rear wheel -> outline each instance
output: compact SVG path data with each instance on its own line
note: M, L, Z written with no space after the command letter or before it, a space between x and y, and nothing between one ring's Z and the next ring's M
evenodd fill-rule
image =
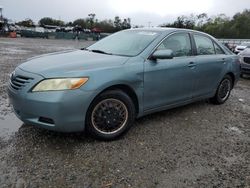
M131 126L135 118L135 108L132 100L127 94L120 90L110 90L112 91L107 91L99 95L92 103L87 113L86 121L87 127L88 132L92 134L95 137L102 140L112 140L118 137L127 131Z
M232 88L232 80L231 76L227 75L222 79L222 80L219 85L217 89L216 93L214 97L210 99L211 102L215 104L222 104L226 102L230 95Z

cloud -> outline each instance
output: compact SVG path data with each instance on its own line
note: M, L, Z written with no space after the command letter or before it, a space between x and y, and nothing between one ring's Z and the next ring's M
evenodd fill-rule
M229 16L233 15L237 12L241 11L250 6L250 0L238 0L237 2L234 0L173 0L132 0L61 0L44 0L40 1L34 0L0 0L0 6L4 6L4 15L7 17L18 21L26 18L30 18L36 21L43 17L47 16L67 21L71 21L77 18L85 18L90 13L95 13L98 19L112 19L117 15L121 17L130 17L133 24L142 25L148 25L148 22L155 26L164 23L172 21L179 15L186 15L192 13L197 14L205 12L211 15L218 15L216 14L224 13Z
M124 14L127 13L127 14L132 13L152 13L157 14L161 16L165 16L171 14L181 14L186 13L203 12L207 12L212 6L213 0L190 0L186 1L180 0L169 1L165 0L153 0L155 1L149 0L151 1L145 0L128 0L124 1L120 0L109 0L107 1L110 7L114 10Z

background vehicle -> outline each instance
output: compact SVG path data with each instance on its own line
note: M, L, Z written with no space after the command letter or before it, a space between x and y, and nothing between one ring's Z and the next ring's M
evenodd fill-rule
M250 47L250 42L245 42L237 46L236 47L234 52L237 54L241 52L247 48L248 47Z
M245 75L243 74L249 74L250 76L250 48L247 48L238 55L240 55L241 71L241 76Z
M25 123L56 131L66 132L87 131L97 138L108 140L116 138L124 133L132 126L134 119L151 113L172 108L208 98L215 104L222 104L229 98L231 90L238 80L240 73L239 57L222 45L218 43L216 39L204 33L190 30L169 28L153 28L151 29L134 29L122 31L109 36L87 48L82 50L46 55L32 59L21 65L12 73L8 89L9 96L17 116Z

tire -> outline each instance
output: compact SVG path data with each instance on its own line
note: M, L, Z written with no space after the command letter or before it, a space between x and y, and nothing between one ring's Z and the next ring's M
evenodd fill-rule
M226 75L222 80L219 85L216 92L215 96L209 100L214 104L219 105L225 103L228 99L231 93L233 81L232 82L232 77L230 75Z
M87 130L91 135L100 140L112 140L116 139L127 131L132 125L134 121L136 113L134 104L131 98L127 94L120 90L109 90L111 91L106 91L97 96L91 104L87 112L86 121Z

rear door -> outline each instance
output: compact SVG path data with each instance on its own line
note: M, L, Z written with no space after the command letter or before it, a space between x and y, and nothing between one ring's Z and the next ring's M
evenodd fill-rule
M196 48L197 52L196 59L195 61L197 65L196 68L195 84L194 93L193 91L194 96L192 97L199 97L208 95L212 94L217 87L217 86L220 81L220 80L226 69L226 63L228 59L224 52L220 47L219 45L214 42L211 38L205 35L199 34L193 34L193 38Z

